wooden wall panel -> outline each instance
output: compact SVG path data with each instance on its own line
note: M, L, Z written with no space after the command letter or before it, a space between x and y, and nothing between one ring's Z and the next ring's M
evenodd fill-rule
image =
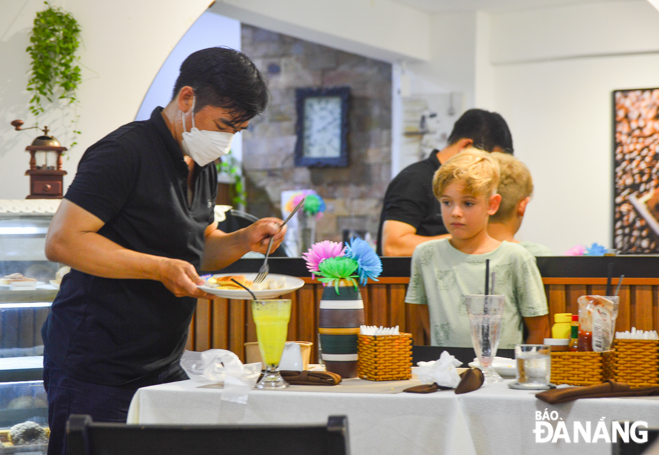
M229 318L229 304L227 299L223 298L217 298L212 301L212 336L211 340L213 349L227 349L229 345L229 339L227 330ZM221 330L217 330L216 328L221 328Z
M632 296L632 326L640 330L653 330L653 297L652 286L635 286L634 292Z
M211 326L212 319L211 318L211 301L204 299L198 299L196 311L195 350L200 351L204 351L211 348L211 333L213 329Z

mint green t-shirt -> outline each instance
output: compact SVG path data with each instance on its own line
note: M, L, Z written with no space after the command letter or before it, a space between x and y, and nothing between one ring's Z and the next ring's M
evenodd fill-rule
M553 256L553 253L547 246L540 244L528 241L522 241L518 243L534 256Z
M477 255L465 254L453 247L447 239L427 241L417 246L413 254L411 276L405 301L412 304L428 304L432 345L455 347L472 347L468 315L464 295L471 294L483 294L485 285L485 260L490 259L490 272L496 272L495 287L491 293L505 296L505 303L500 348L513 348L515 344L522 344L523 317L533 317L549 314L542 279L536 265L535 257L518 244L504 242L496 249L488 253Z

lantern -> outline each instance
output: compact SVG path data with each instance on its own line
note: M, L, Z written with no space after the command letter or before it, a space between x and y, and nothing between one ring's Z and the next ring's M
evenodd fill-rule
M42 129L43 135L37 137L25 150L30 153L30 168L24 173L30 177L30 193L26 199L54 199L63 197L63 176L68 173L62 169L62 153L66 151L67 147L62 147L58 141L52 136L48 135L49 130L47 126ZM15 120L11 122L17 131L34 128L41 129L37 127L21 128L24 122L20 120Z

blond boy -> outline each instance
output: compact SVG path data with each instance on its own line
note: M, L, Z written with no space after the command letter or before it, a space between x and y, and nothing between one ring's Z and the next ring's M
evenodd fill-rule
M523 324L529 329L528 343L542 343L549 333L548 309L542 281L533 256L521 246L492 238L487 232L488 218L498 210L501 198L496 192L499 176L499 164L486 153L473 150L462 152L445 163L436 173L433 182L433 190L441 205L443 222L451 235L450 239L431 240L418 246L413 253L411 278L405 301L409 303L427 305L432 345L463 347L472 347L468 317L464 295L484 293L485 262L489 259L490 271L496 273L494 293L506 296L500 344L500 348L511 348L522 342Z
M524 247L534 256L549 256L553 255L552 251L544 245L528 241L519 241L514 238L520 227L528 204L533 192L533 180L530 172L526 165L510 154L494 152L489 155L498 162L500 167L500 178L497 191L501 196L501 202L496 213L489 217L488 234L497 240L517 243Z

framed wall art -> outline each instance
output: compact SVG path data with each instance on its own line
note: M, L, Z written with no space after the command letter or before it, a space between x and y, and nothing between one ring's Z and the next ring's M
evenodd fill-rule
M348 112L350 91L349 87L338 87L324 88L304 88L296 90L296 105L297 111L295 161L295 166L323 166L344 167L348 165Z
M613 245L620 253L635 254L659 253L659 99L659 88L618 90L613 92L614 145L614 182Z

